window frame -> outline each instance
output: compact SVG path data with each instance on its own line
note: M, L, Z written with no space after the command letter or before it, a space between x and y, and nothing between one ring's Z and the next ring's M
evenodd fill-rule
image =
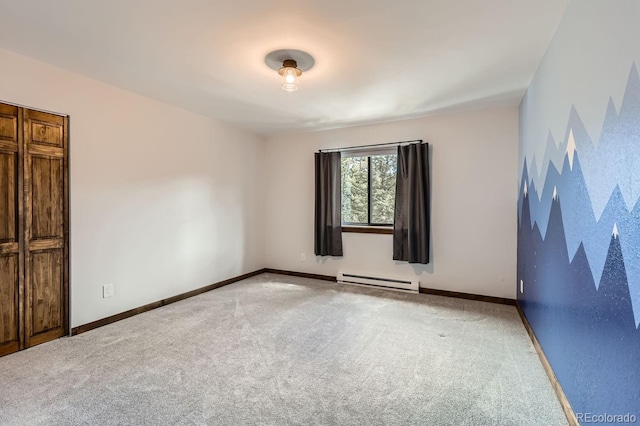
M367 183L368 187L367 196L367 223L355 222L341 222L343 232L362 233L389 234L393 234L393 223L372 223L372 194L373 190L372 185L372 177L371 156L394 155L397 157L397 147L386 147L375 149L356 149L348 151L341 151L341 158L358 157L367 157ZM344 195L341 191L341 202ZM341 213L342 215L342 206Z

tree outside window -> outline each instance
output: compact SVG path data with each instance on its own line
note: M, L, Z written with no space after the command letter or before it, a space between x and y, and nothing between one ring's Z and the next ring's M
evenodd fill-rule
M348 225L384 225L389 226L393 224L395 201L395 192L397 168L397 154L392 154L356 156L342 158L341 162L342 184L342 223Z

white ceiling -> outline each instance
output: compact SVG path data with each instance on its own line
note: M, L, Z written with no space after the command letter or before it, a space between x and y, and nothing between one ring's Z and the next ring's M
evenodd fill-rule
M19 0L0 0L0 47L202 114L233 123L258 133L271 133L296 129L319 129L427 115L437 112L488 106L516 105L524 93L559 22L568 0L207 0ZM267 52L282 48L305 50L315 57L316 66L300 78L300 90L289 94L280 89L278 75L263 62Z

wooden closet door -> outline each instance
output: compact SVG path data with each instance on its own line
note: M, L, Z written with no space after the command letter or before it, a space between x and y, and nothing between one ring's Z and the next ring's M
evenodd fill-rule
M0 104L0 356L20 350L22 331L21 324L23 293L22 278L23 274L21 250L21 236L23 231L20 220L22 207L20 194L22 189L21 170L22 137L19 131L21 119L21 109L8 105Z
M25 220L25 288L26 292L25 337L25 347L33 346L59 337L68 333L68 156L68 131L67 118L51 114L24 109L24 198Z

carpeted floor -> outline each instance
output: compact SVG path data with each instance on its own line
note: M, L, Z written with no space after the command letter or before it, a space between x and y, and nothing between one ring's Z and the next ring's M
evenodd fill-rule
M0 425L415 425L567 425L565 417L533 347L514 307L427 295L414 295L269 274L265 274L74 337L64 338L0 359Z

